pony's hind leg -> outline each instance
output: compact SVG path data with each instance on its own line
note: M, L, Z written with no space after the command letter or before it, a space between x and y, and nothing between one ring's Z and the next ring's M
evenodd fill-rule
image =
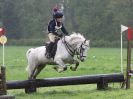
M37 68L36 65L35 61L32 59L28 58L28 64L26 70L28 73L28 79L33 79L33 76L36 69Z
M32 79L33 72L34 70L32 66L34 65L28 64L26 70L28 73L28 79Z
M34 70L33 68L30 72L30 74L28 78L29 80L34 79L34 74L37 68L37 66L34 66Z
M34 73L33 78L34 79L36 79L37 76L45 66L46 65L38 65Z

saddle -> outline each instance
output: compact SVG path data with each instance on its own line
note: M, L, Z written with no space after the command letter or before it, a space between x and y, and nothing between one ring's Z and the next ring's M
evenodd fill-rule
M54 43L50 42L46 43L45 47L46 45L46 52L45 56L48 58L54 58L57 50L57 44L59 40L60 39L56 39Z

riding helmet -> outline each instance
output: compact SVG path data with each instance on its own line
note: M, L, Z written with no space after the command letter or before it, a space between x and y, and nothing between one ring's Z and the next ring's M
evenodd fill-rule
M57 12L54 14L54 18L62 18L63 17L63 13Z

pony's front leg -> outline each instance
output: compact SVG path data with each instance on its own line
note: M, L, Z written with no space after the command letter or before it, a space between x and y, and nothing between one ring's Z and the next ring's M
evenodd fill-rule
M56 70L60 73L68 69L67 68L67 67L64 63L62 59L55 59L57 60L53 60L58 64L58 68Z
M76 71L77 67L79 66L79 62L77 60L73 60L73 64L75 64L75 65L70 67L70 68L72 71Z

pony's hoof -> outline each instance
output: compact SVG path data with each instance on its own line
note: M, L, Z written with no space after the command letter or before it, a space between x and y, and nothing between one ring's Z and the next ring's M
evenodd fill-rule
M76 71L76 68L75 68L71 66L70 68L72 71Z
M28 80L33 80L33 78L32 77L28 77Z
M56 67L53 67L54 70L58 71L58 67L54 66Z
M60 68L58 69L58 73L60 73L64 71L62 70L64 69Z
M68 70L67 69L67 67L64 67L64 71Z

